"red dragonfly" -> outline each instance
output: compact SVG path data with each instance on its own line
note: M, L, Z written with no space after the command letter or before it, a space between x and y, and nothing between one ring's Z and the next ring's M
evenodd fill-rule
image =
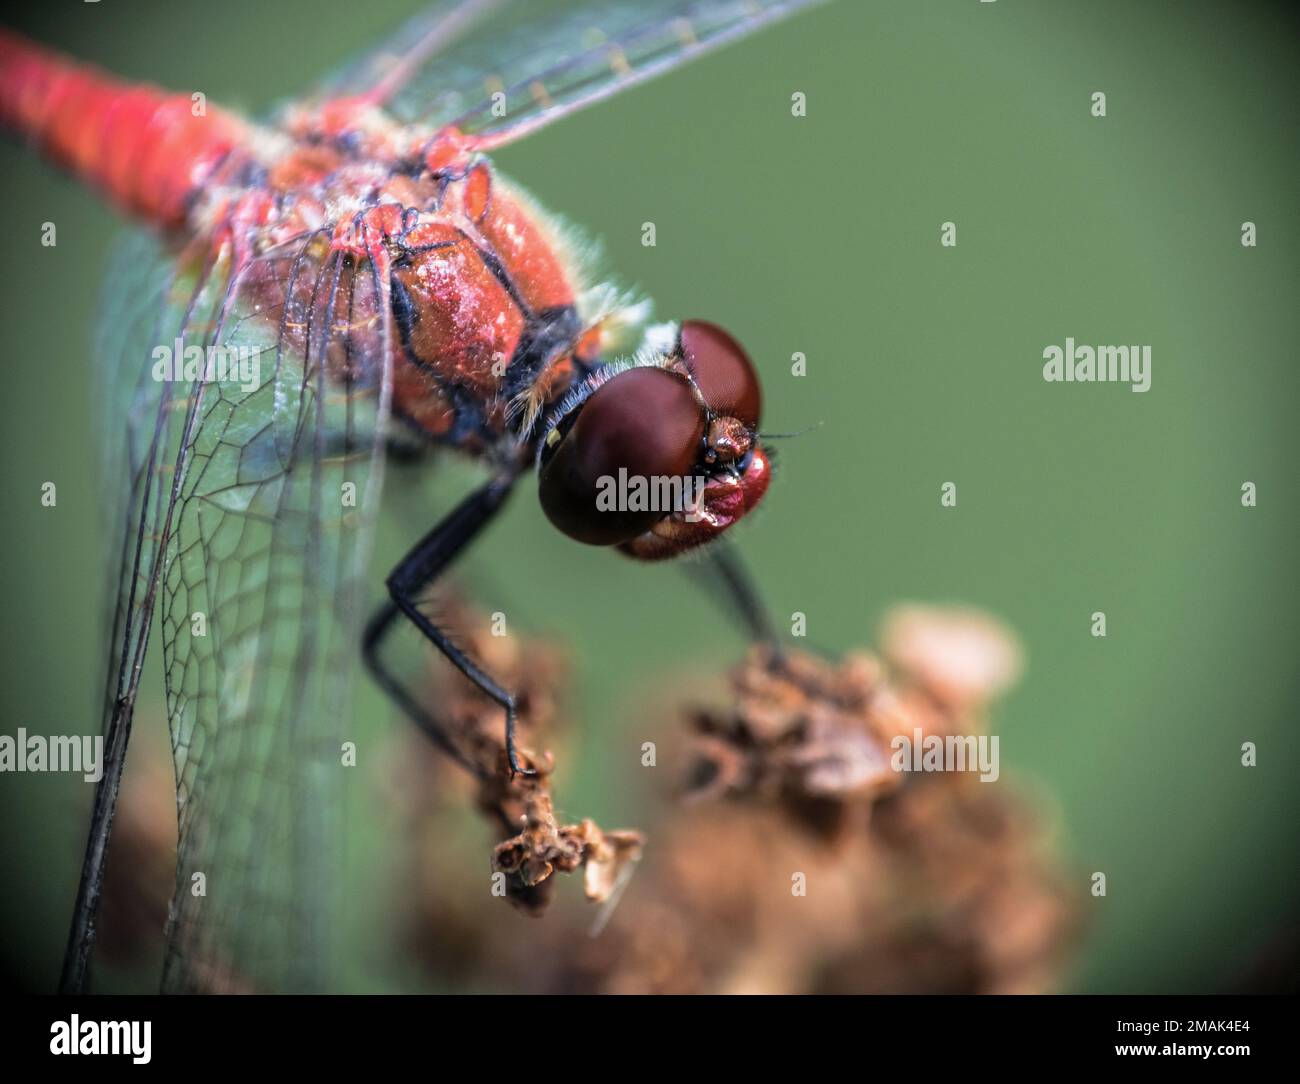
M764 497L771 465L758 436L762 394L745 350L720 327L701 321L648 325L645 309L606 285L591 284L550 218L490 163L487 153L806 6L811 0L578 3L556 16L478 0L439 3L380 47L264 124L148 86L127 85L0 30L0 124L76 174L152 230L131 240L111 277L109 305L121 314L99 349L106 469L125 489L111 567L116 582L104 727L106 753L61 984L66 991L84 987L115 801L151 626L157 611L178 792L179 850L163 988L215 988L226 972L259 989L318 987L329 937L327 851L335 834L337 766L355 659L363 656L378 683L452 757L469 762L385 661L383 642L403 618L502 707L510 771L529 771L514 746L515 699L419 607L420 595L492 519L524 472L536 468L542 509L563 533L652 561L714 542ZM368 562L386 458L431 445L452 446L485 462L491 477L422 538L387 577L388 601L365 621ZM690 504L601 504L600 489L621 471L629 478L700 480ZM712 545L709 559L755 637L774 637L730 547ZM197 873L211 879L204 894L191 891Z

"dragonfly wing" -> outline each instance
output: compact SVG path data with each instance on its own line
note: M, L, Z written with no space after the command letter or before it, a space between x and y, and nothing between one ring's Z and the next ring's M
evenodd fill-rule
M377 101L385 100L430 62L454 54L454 50L493 9L501 6L510 0L437 0L402 25L398 32L391 34L312 88L301 100L307 102L318 102L347 97L368 97Z
M104 719L106 729L119 701L134 698L149 625L148 604L161 571L160 556L161 521L168 509L170 472L164 465L168 425L176 420L170 402L175 385L152 380L148 364L150 344L161 341L164 305L171 284L171 263L152 236L132 232L116 247L106 280L100 336L96 344L96 396L100 465L108 499L102 501L103 535L110 545L106 606L110 627Z
M383 439L389 390L387 284L311 238L230 271L227 258L182 257L168 282L144 353L127 351L113 383L135 384L126 448L110 461L121 475L152 480L134 484L133 510L151 544L136 558L126 535L118 567L131 566L115 609L116 641L128 649L146 636L129 583L146 583L159 555L158 614L176 778L179 829L177 883L170 918L164 988L175 990L281 990L318 988L326 982L342 743L364 612L363 581L382 480ZM134 466L155 448L153 474Z
M480 136L483 150L507 144L581 108L658 75L821 0L586 0L564 3L531 2L490 5L469 2L461 7L474 16L456 24L456 34L439 34L453 8L443 3L410 23L370 55L347 69L345 76L323 86L320 97L377 93L396 120L435 131L448 123Z
M106 543L107 635L103 737L106 753L103 775L96 790L85 857L60 986L62 992L85 992L109 839L162 568L166 527L176 502L168 468L184 469L168 456L177 415L172 409L172 385L151 380L148 366L139 362L149 356L149 344L160 341L172 282L170 263L151 239L138 234L119 246L108 275L96 354L95 397L104 491L102 536Z

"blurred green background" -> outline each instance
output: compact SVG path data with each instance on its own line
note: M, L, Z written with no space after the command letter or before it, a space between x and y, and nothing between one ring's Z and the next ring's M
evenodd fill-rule
M1294 20L1261 3L885 0L820 8L505 150L496 161L547 205L604 242L608 268L655 299L661 317L706 315L747 343L765 378L769 429L822 428L783 446L776 485L742 543L775 613L806 612L812 642L833 651L871 643L881 614L901 600L971 603L1006 619L1026 644L1028 673L995 717L1005 770L1053 795L1090 927L1069 984L1081 992L1226 990L1275 949L1297 903L1296 699L1297 355L1300 219ZM0 303L8 375L3 443L5 731L89 732L98 722L100 555L89 377L96 300L117 220L94 199L14 146L0 147L9 266ZM740 639L682 574L574 546L551 530L526 487L466 565L488 608L506 608L527 626L561 629L577 653L581 757L565 771L566 804L607 824L637 823L624 782L637 763L629 703L650 676L675 666L720 667L739 656ZM260 113L393 28L417 6L409 1L55 4L5 18L28 34L111 69ZM55 984L79 867L91 788L54 774L0 777L0 949L6 969L40 989ZM1070 336L1083 343L1151 343L1153 389L1044 383L1041 350ZM387 529L374 578L427 524L403 519ZM401 725L367 690L366 714L381 731ZM151 681L142 715L158 741L160 689ZM149 989L150 975L107 975L105 985ZM471 476L462 470L434 487L444 501ZM1087 896L1089 872L1107 873L1108 897ZM59 483L58 509L38 505L45 480ZM958 508L939 507L944 481L958 483ZM1089 636L1092 611L1108 614L1107 638ZM1240 766L1241 742L1258 743L1258 767ZM939 246L942 222L957 223L958 247ZM807 93L808 116L790 117L791 92ZM43 221L58 224L57 248L39 245ZM1258 485L1258 508L1240 506L1242 482ZM1240 245L1245 220L1258 224L1258 248ZM1094 90L1109 98L1104 120L1088 112ZM657 223L657 248L639 244L645 220ZM807 377L789 374L794 351L807 355ZM383 924L379 900L361 923Z

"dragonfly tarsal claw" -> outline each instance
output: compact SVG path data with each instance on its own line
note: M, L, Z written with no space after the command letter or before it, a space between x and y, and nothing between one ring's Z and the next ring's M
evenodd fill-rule
M506 746L511 780L520 775L527 777L535 776L539 774L536 769L523 767L519 760L515 734L516 712L513 700L506 704Z

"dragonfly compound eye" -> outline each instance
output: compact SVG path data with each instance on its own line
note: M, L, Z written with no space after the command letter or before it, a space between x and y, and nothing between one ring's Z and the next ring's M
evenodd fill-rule
M716 415L736 418L751 430L758 428L761 411L761 389L758 375L744 350L736 340L717 325L703 321L689 320L682 323L680 333L680 350L682 358L710 410Z
M548 518L559 529L576 540L593 545L613 545L637 537L675 509L667 501L672 493L681 491L680 480L688 476L698 454L705 431L705 414L688 382L681 375L656 367L637 367L615 375L593 393L580 408L574 424L559 439L554 451L543 457L539 478L539 499Z

